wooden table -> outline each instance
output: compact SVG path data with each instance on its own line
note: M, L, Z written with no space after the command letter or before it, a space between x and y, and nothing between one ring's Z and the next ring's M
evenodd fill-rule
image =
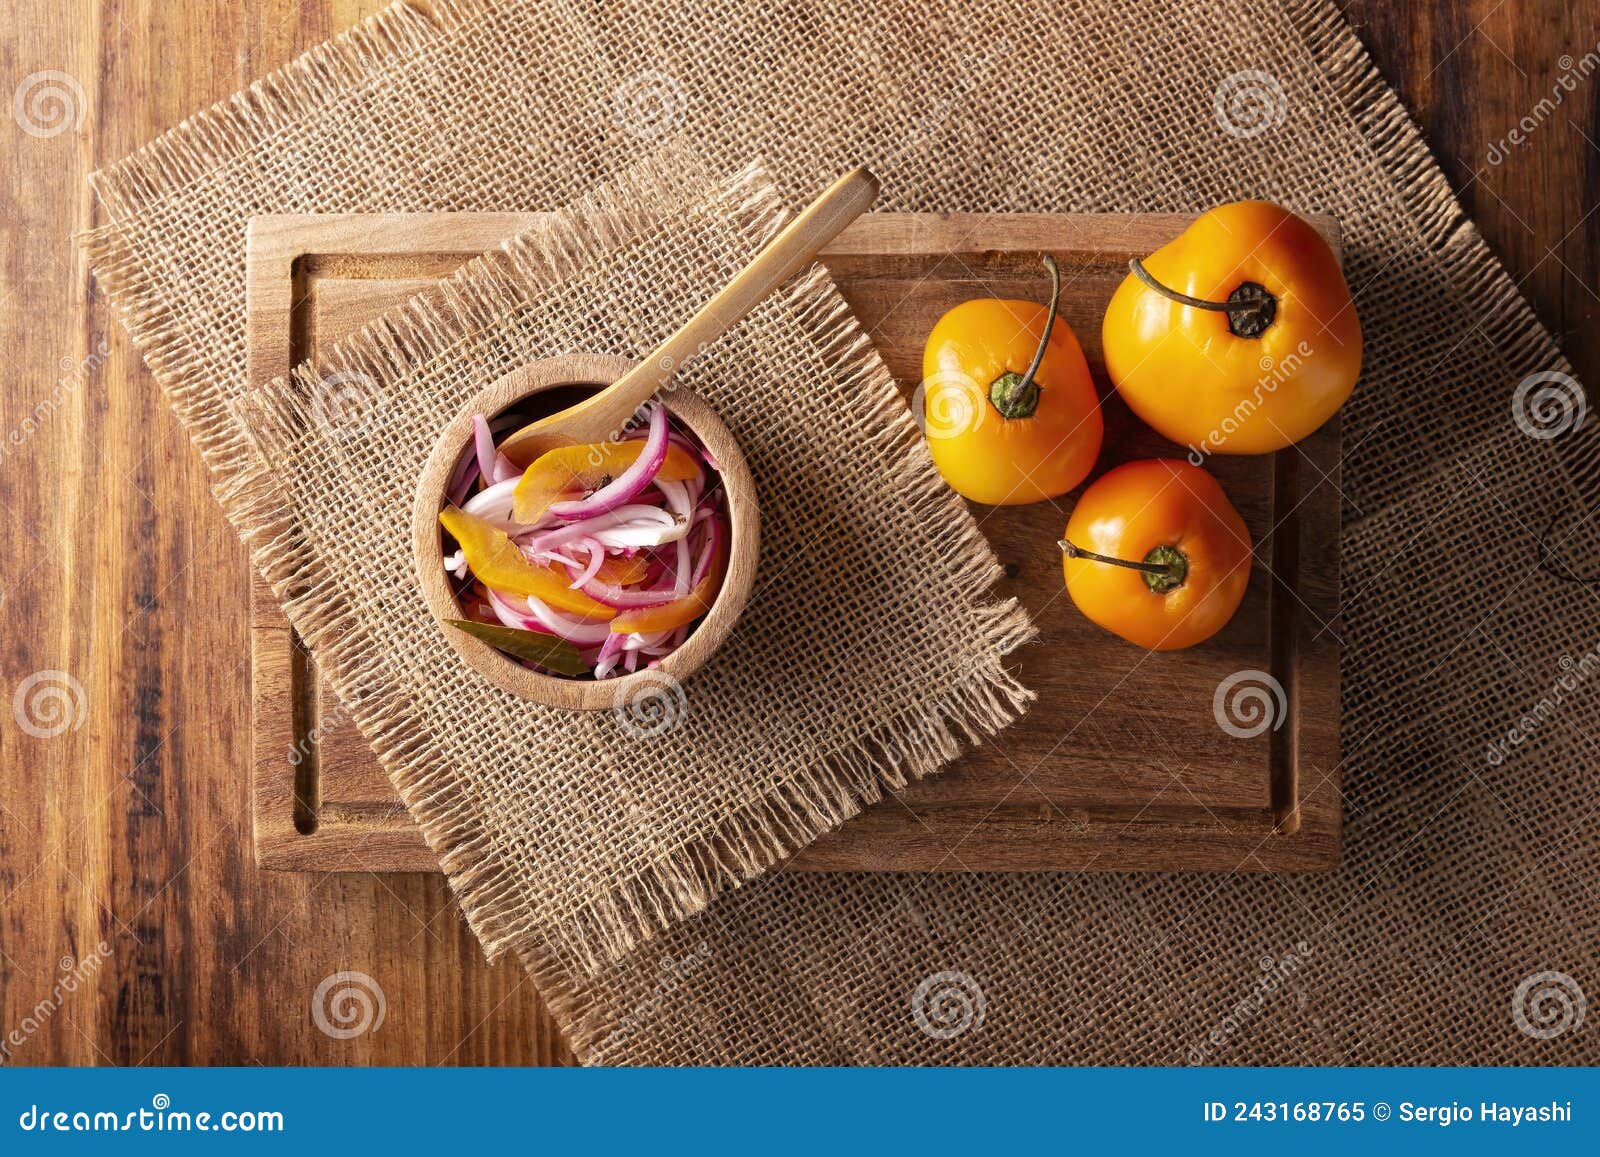
M0 542L10 563L0 585L8 642L0 652L0 688L8 696L34 671L63 668L79 674L88 706L83 727L48 742L0 729L0 1029L20 1025L60 977L61 958L90 958L104 940L108 959L13 1055L19 1064L561 1063L571 1058L517 967L486 968L439 878L420 875L310 876L257 872L249 857L248 694L243 552L208 491L204 471L143 365L95 293L70 238L91 220L84 176L384 5L381 0L72 0L17 0L0 17L0 55L7 94L27 74L58 68L84 84L88 112L81 132L35 143L4 121L8 138L0 182L0 349L5 352L0 428L38 430L0 460ZM1343 7L1423 127L1470 211L1589 382L1599 381L1600 135L1592 77L1504 164L1488 164L1489 147L1551 88L1565 55L1579 57L1600 39L1600 0L1558 6L1535 0L1343 0ZM377 978L387 1005L382 1029L342 1041L318 1031L310 1015L311 994L324 978L347 969Z

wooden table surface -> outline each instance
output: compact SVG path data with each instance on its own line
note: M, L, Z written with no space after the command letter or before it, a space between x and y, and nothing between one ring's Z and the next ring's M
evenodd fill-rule
M208 491L204 471L135 352L98 297L70 238L92 220L85 176L382 6L381 0L12 0L0 13L0 96L43 69L69 73L85 90L82 128L47 139L24 136L9 116L0 183L0 411L0 541L10 562L0 580L0 692L11 698L37 671L71 671L83 687L81 727L49 739L0 725L0 1060L24 1064L563 1063L571 1057L516 966L486 967L439 877L261 874L250 861L245 555ZM1469 210L1588 382L1600 381L1600 213L1600 75L1588 76L1508 159L1493 164L1493 148L1600 39L1600 0L1558 5L1545 0L1341 0L1363 39L1419 121ZM382 1026L347 1039L319 1030L311 1011L317 986L340 971L367 974L383 992ZM55 1000L57 983L72 976L75 990Z

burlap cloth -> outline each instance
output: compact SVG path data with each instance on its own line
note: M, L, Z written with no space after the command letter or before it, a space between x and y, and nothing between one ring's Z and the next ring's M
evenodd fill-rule
M217 417L244 389L242 250L245 219L260 212L551 208L675 136L727 169L763 155L791 202L858 161L881 171L887 208L910 210L1191 210L1250 194L1338 217L1367 338L1366 374L1345 415L1343 582L1345 861L1323 875L763 875L581 981L556 1011L587 1062L1596 1062L1595 1022L1546 1015L1584 983L1596 990L1596 786L1589 731L1600 600L1537 566L1540 532L1572 568L1593 573L1594 423L1536 438L1514 419L1513 394L1529 373L1571 371L1462 213L1412 125L1329 3L1196 5L738 5L435 3L431 18L399 6L97 177L109 225L92 239L95 266L210 462L227 460L240 435Z
M794 280L673 374L671 392L692 391L718 411L749 463L760 495L762 563L756 589L733 634L705 669L682 683L661 671L614 685L609 707L582 713L527 702L466 669L429 615L416 576L409 523L418 480L441 431L481 388L529 362L576 351L643 358L749 261L786 216L776 189L753 167L718 185L693 156L667 149L413 302L407 310L342 342L318 362L246 395L229 411L252 445L217 460L218 493L318 664L370 741L436 851L470 922L491 955L519 951L557 1004L580 977L704 905L723 889L770 867L893 789L926 774L1013 719L1031 697L1001 662L1033 629L1016 602L987 597L1000 569L965 505L944 486L888 372L820 266Z

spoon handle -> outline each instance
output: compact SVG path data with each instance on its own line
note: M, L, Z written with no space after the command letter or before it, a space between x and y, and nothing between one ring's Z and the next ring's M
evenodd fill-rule
M575 442L601 441L615 436L645 402L670 379L677 368L727 331L775 289L805 265L875 201L879 190L878 180L865 168L858 168L840 178L779 232L754 259L679 329L607 389L566 410L523 428L500 446L516 462L524 441L531 444L557 432L564 441Z
M877 180L866 168L858 168L840 178L781 230L739 274L638 366L612 388L629 415L665 383L676 366L698 354L704 346L716 340L795 273L814 260L817 254L875 201L879 190Z

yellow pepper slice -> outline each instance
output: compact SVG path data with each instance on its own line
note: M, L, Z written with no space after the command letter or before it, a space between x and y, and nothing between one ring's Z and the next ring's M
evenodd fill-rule
M691 592L682 598L656 606L625 611L611 620L610 628L613 633L651 633L674 629L696 620L709 612L720 590L727 562L726 538L719 545L706 574Z
M643 581L649 574L649 565L642 556L637 555L631 558L623 556L608 556L603 562L595 577L599 581L611 586L625 587L635 585Z
M554 609L590 620L605 621L615 617L615 610L570 587L571 578L563 568L532 563L503 531L484 520L451 506L440 513L440 523L457 541L474 576L488 587L506 594L537 597Z
M608 479L618 476L637 460L645 445L643 439L561 447L548 451L528 466L514 491L512 517L519 522L533 524L551 504L570 496L583 494L598 488ZM665 460L656 477L668 481L683 481L697 476L698 467L692 456L677 443L669 443Z

